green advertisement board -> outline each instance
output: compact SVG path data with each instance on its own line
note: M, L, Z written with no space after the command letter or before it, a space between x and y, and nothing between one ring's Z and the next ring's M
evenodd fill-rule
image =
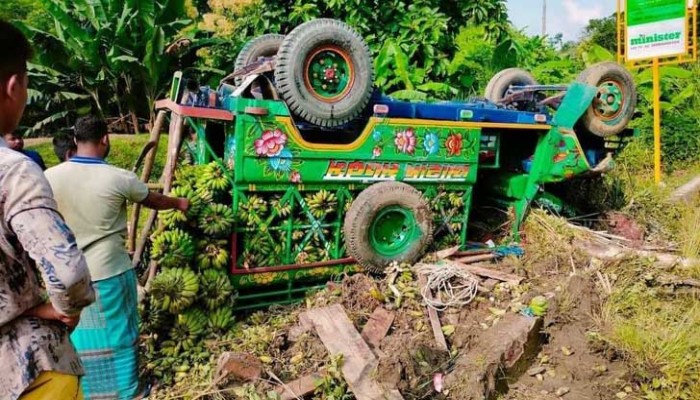
M636 61L654 58L660 58L685 54L687 50L687 4L687 0L626 0L625 6L626 14L626 33L627 61Z

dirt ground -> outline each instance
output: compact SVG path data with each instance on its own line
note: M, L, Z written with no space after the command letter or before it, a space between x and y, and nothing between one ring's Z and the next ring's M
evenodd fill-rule
M477 362L469 365L467 370L458 362L461 355L499 341L498 328L508 316L515 316L536 296L548 297L548 309L540 324L534 353L525 355L517 367L496 373L498 390L489 398L506 400L537 399L606 400L626 397L631 388L630 377L623 361L604 347L594 334L602 303L601 290L596 273L599 266L575 250L557 248L554 243L528 243L527 238L523 241L526 257L519 259L507 258L487 268L524 277L524 282L515 286L492 280L481 280L482 290L469 305L439 313L450 352L439 350L423 303L416 275L411 266L403 265L393 280L361 274L350 276L307 299L303 305L272 309L242 321L243 331L219 351L241 351L272 360L263 368L285 382L313 373L329 365L329 353L313 330L299 321L299 314L314 308L335 304L342 305L357 331L361 332L374 310L381 306L395 315L390 331L373 351L379 361L374 379L385 387L398 389L405 399L446 399L465 400L482 398L464 390L450 390L448 375L466 376L486 367ZM261 380L254 383L256 393L267 393L279 383L274 380ZM328 387L343 383L341 374ZM285 315L280 322L273 322L276 315ZM308 398L328 398L318 393ZM216 397L254 399L246 396Z
M626 370L621 361L609 358L600 350L595 348L588 334L593 324L592 318L599 311L600 301L592 280L581 275L575 275L566 279L567 283L557 296L551 312L545 320L544 336L545 340L538 358L532 366L531 370L540 367L543 371L533 377L526 373L510 385L510 390L504 398L511 400L543 398L562 398L578 400L611 399L625 387Z

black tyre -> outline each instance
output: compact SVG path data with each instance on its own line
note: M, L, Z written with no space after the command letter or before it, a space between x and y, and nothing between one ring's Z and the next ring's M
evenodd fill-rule
M370 186L358 195L346 215L344 223L344 233L347 252L367 271L381 274L393 262L403 262L414 263L424 255L433 238L433 217L427 201L418 190L407 184L399 182L382 182Z
M335 127L349 122L358 116L366 106L372 93L373 81L373 67L368 47L359 34L343 22L330 19L318 19L300 25L288 34L279 50L275 74L276 85L280 95L286 102L292 113L306 121L322 127Z
M253 39L246 43L239 53L235 61L234 70L237 70L254 62L261 57L271 57L276 55L285 37L284 35L274 34L266 34ZM236 86L240 85L244 79L243 77L235 77L234 80Z
M486 87L484 97L488 100L494 103L499 103L505 96L509 88L514 85L518 86L533 85L537 85L537 82L533 76L527 71L517 68L510 68L501 71L492 77Z
M592 66L585 70L578 76L577 80L592 86L598 87L599 90L593 102L580 121L582 127L589 132L597 136L606 137L618 134L626 128L634 113L637 100L637 94L632 75L623 67L615 62L604 62Z

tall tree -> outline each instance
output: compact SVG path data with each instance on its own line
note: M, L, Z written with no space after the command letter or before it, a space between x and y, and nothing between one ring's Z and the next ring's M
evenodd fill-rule
M583 39L596 44L613 53L617 52L617 18L616 13L612 15L604 18L590 20L584 30Z

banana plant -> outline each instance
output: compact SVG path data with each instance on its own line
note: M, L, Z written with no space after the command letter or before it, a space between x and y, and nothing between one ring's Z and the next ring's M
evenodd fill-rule
M93 111L103 116L119 113L125 108L132 114L132 120L136 121L136 116L152 117L150 111L155 100L167 84L173 60L165 52L165 45L191 22L185 18L184 0L76 0L72 2L57 0L40 0L43 7L53 20L53 29L45 30L27 25L23 26L31 39L42 51L37 58L36 63L69 78L80 92L90 97Z
M59 124L66 128L70 127L70 116L87 114L90 110L90 96L81 92L71 80L71 77L45 66L28 63L28 73L32 88L28 89L28 101L30 116L31 112L38 113L37 118L34 118L34 123L26 129L25 134L31 136L48 128Z

